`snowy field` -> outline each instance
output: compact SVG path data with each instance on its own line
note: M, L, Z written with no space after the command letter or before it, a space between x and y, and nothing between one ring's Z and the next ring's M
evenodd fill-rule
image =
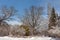
M58 40L58 39L54 39L50 37L37 37L25 38L18 38L6 37L0 37L0 40ZM59 39L59 40L60 40L60 39Z

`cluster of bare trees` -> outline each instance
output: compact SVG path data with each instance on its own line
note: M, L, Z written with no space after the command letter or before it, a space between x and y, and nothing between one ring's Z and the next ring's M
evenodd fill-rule
M49 30L54 28L55 26L56 28L56 19L57 19L55 10L54 6L53 8L50 8L50 6L48 6L48 11L49 21L48 26L48 30L45 30L41 32L37 31L37 28L38 30L41 26L40 27L41 20L42 19L40 19L44 12L43 9L44 11L43 7L40 7L32 6L28 9L25 9L25 13L22 18L21 20L22 24L23 25L18 26L15 28L12 27L12 29L6 21L7 20L12 19L11 16L13 16L16 12L15 8L13 7L7 8L5 5L3 8L2 6L1 12L2 16L0 16L0 35L3 36L1 35L5 36L9 35L18 36L28 36L39 35L43 34L44 35L48 35L49 36L48 32ZM20 18L19 17L19 19L20 19Z
M43 32L40 33L40 32L36 31L37 29L40 28L40 23L42 22L40 21L41 20L40 18L43 13L43 8L42 7L35 7L35 6L32 6L30 9L27 9L25 10L25 13L22 21L24 25L28 25L29 27L31 27L31 30L30 31L31 31L32 35L42 34L46 36L53 36L56 37L55 34L51 35L52 34L50 31L52 29L56 28L57 22L58 19L57 19L58 14L56 13L55 8L53 7L50 8L50 6L48 5L48 19L49 19L49 23L48 23L48 30L44 30ZM32 30L32 31L31 30ZM49 31L49 32L48 32ZM50 33L50 34L49 34Z

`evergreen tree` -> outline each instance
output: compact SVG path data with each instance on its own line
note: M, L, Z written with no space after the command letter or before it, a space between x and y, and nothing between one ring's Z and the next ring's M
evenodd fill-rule
M51 27L54 26L55 28L56 24L56 15L55 10L56 9L52 8L51 15L49 19L49 29L53 28Z

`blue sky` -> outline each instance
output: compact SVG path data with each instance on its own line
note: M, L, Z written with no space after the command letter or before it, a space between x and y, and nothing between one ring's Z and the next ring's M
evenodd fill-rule
M54 6L57 12L60 13L60 0L0 0L0 8L4 5L8 6L6 7L14 6L16 10L17 8L17 11L18 9L17 16L22 16L24 13L24 9L29 8L33 5L36 6L42 6L44 9L44 13L48 13L47 12L47 4L50 3L51 3L52 6ZM14 18L16 19L18 17L15 16ZM47 16L45 14L43 15ZM15 22L15 21L14 20L14 22Z

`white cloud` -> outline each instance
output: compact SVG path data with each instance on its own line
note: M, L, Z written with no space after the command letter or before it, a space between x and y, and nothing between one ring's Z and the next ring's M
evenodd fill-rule
M15 25L21 25L22 23L23 22L13 21L9 21L8 24Z

